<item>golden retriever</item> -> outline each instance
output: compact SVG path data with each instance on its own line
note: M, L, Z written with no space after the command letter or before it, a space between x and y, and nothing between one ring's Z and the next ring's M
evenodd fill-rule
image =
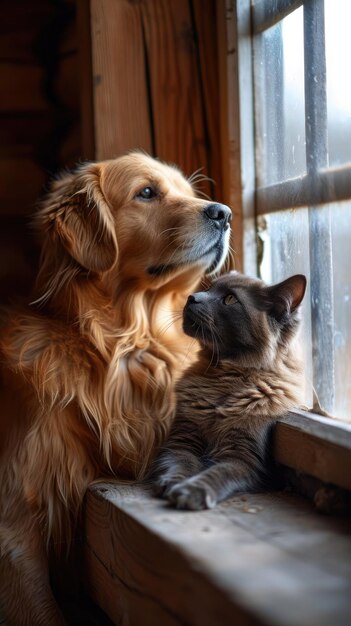
M42 235L42 254L34 299L27 308L11 310L3 322L1 348L2 356L0 498L1 513L0 524L0 603L8 625L62 625L64 621L51 593L48 574L48 553L65 549L69 544L87 486L99 477L141 478L168 430L174 407L174 384L185 363L188 341L172 317L182 309L186 298L204 274L216 272L222 266L228 251L231 213L229 207L198 199L190 182L175 168L137 152L113 160L86 164L56 180L38 212L36 223Z

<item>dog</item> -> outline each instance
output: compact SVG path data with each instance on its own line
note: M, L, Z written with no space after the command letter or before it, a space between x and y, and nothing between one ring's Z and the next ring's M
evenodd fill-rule
M1 347L2 370L0 414L0 551L0 602L8 625L62 626L65 621L54 599L49 583L48 555L60 553L69 547L87 486L100 477L141 479L168 431L174 410L174 386L186 364L188 340L181 330L180 314L188 294L194 290L204 275L218 272L226 259L229 247L231 211L227 206L198 198L189 179L176 168L137 151L113 160L86 164L54 181L34 220L42 238L42 253L33 299L27 307L13 309L3 316Z

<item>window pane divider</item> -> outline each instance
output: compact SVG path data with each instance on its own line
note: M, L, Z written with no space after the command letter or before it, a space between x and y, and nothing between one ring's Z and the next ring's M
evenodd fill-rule
M257 214L260 215L279 211L294 208L320 205L337 201L347 200L351 198L351 164L337 168L329 169L320 171L316 174L308 175L284 181L265 187L261 187L256 190L256 206Z
M303 4L303 0L276 0L268 2L265 0L257 0L253 6L253 34L258 34L271 27L298 8Z
M314 404L322 406L324 410L333 413L335 394L335 361L334 338L333 279L331 221L331 211L328 205L322 213L313 203L309 205L309 234L311 307L312 335L313 385L316 396ZM319 170L328 166L327 102L326 83L324 0L310 0L304 3L304 57L305 79L305 124L307 173L311 180L318 179Z

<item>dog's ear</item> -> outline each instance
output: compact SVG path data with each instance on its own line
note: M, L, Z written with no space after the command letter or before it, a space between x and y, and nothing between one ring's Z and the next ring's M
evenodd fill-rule
M44 205L43 212L50 220L54 237L59 239L70 255L81 265L90 271L101 272L109 270L117 260L117 241L112 214L103 196L100 186L100 172L98 164L88 164L75 173L66 175L52 184L52 189Z

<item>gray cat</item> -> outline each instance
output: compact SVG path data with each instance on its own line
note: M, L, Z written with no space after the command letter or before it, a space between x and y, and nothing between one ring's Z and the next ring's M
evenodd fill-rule
M200 341L201 348L198 359L184 374L176 389L177 403L175 419L168 438L153 466L151 474L156 493L178 508L198 510L213 507L236 492L256 489L263 485L269 466L268 434L274 421L290 409L299 405L304 382L301 365L293 341L299 325L298 309L305 293L306 279L303 275L296 275L274 286L267 286L263 282L234 272L217 279L209 290L189 296L183 315L183 330Z

